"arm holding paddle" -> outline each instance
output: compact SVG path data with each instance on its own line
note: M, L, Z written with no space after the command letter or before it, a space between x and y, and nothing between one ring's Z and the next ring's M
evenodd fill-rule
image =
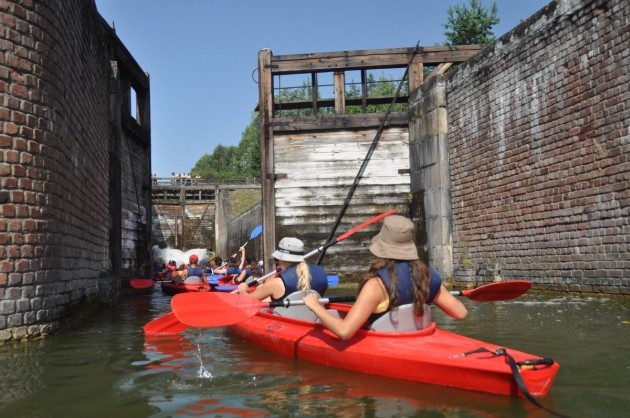
M272 255L281 269L277 276L268 278L264 284L255 288L252 292L248 292L247 284L239 284L239 293L247 293L251 297L260 300L264 300L268 298L275 300L283 299L290 294L299 291L316 290L321 296L325 293L328 287L327 277L325 271L322 267L315 265L309 265L305 260L304 243L297 238L291 237L285 237L280 242L277 249Z

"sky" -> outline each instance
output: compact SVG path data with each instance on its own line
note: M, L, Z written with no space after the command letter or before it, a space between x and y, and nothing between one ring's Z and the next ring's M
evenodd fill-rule
M447 22L447 8L456 5L468 5L470 0L397 0L381 1L359 0L321 0L314 2L299 0L272 0L256 1L234 0L96 0L97 9L110 26L114 26L118 36L144 71L149 72L151 101L152 171L160 177L170 177L171 173L189 173L202 155L212 153L217 145L229 146L238 144L258 102L257 59L259 49L268 48L276 55L356 50L431 46L445 42L443 23ZM498 38L548 4L552 0L480 0L487 9L493 2L497 4L500 23L492 28Z

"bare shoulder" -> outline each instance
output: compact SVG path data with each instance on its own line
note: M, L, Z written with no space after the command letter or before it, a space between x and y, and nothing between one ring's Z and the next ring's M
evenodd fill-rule
M378 277L374 277L367 280L363 286L358 296L358 300L368 300L372 302L377 304L384 300L387 296L386 290L382 281Z

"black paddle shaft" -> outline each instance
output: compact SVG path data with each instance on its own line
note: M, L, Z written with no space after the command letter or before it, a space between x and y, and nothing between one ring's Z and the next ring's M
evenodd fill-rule
M270 302L269 305L270 308L279 307L288 307L293 306L304 305L304 300L294 300L284 299ZM333 303L352 302L356 301L356 296L340 296L336 297L325 298L319 299L319 302L323 304Z
M389 116L398 97L402 86L408 74L410 66L415 56L419 50L419 42L418 42L412 53L405 70L393 98L379 127L351 187L348 193L331 231L326 241L328 242L332 240L350 202L357 188L365 170L378 143L382 132L389 119ZM316 263L320 265L326 253L326 247L324 247Z

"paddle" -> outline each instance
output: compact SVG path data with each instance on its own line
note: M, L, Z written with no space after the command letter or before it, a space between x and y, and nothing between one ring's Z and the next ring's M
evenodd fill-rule
M250 234L250 236L244 244L240 247L239 246L239 250L247 245L249 241L257 237L262 233L263 229L263 228L262 224L255 227ZM224 268L227 263L228 262L224 262L221 266L217 267L217 269ZM237 256L237 253L233 253L231 257L233 258Z
M183 323L198 327L215 327L231 325L244 321L252 317L261 309L267 307L285 307L303 305L303 300L282 300L269 303L262 302L243 294L217 293L183 293L175 296L170 303L176 318ZM458 290L449 292L455 296L463 296L476 301L497 301L513 299L527 292L531 286L531 282L519 280L485 284L477 288L462 291ZM352 302L357 298L351 297L320 299L320 303L341 302Z
M249 241L255 238L261 234L263 230L263 226L261 225L259 225L253 229L251 233L249 239L243 244L241 248L246 246Z
M188 326L179 321L172 312L161 316L154 319L145 325L143 329L144 329L145 334L149 335L160 334L176 334L182 331L188 327Z
M393 214L397 213L397 210L391 210L389 211L378 215L362 223L336 238L304 255L305 260L318 253L320 253L327 248L336 244L346 239L365 227ZM257 285L269 278L274 276L278 273L275 270L257 279L250 278L244 282L249 285Z
M309 257L320 251L346 239L363 228L380 220L387 216L397 213L397 210L392 210L376 216L366 221L327 243L319 247L304 257ZM273 271L257 279L250 278L246 282L248 285L261 283L265 280L276 275L277 271ZM157 324L159 326L149 327L149 332L153 333L158 332L168 332L166 331L161 331L159 327L160 323ZM145 326L145 332L147 332L147 326ZM168 313L163 316L169 315ZM238 290L233 291L237 292Z
M270 302L263 302L244 294L218 293L182 293L172 297L171 306L176 318L186 325L197 327L217 327L230 325L242 322L252 317L262 308L285 307L304 305L303 300L290 300L286 299ZM357 298L353 296L319 298L320 303L325 304L337 302L353 302Z
M455 296L464 296L475 301L500 301L513 299L520 296L528 291L531 287L532 283L526 280L511 280L501 282L491 283L472 289L450 291L451 294Z
M333 275L328 275L327 278L327 282L329 287L334 287L338 285L339 281L339 276Z

